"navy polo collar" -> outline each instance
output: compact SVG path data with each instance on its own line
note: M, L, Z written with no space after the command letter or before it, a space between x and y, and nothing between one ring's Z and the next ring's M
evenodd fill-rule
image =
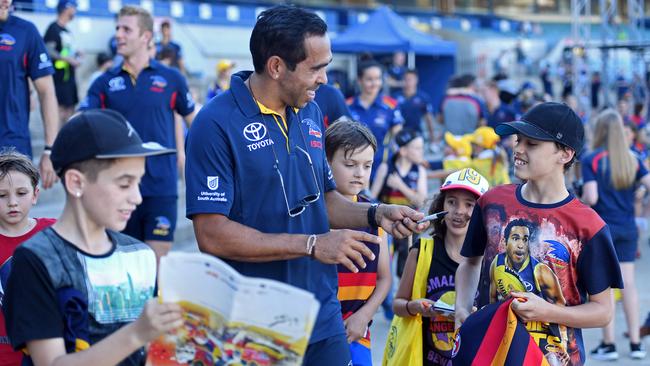
M115 75L119 75L123 70L123 68L124 60L123 59L107 71L109 73ZM143 69L144 70L149 68L156 69L160 68L161 64L153 58L148 61L149 62L148 66Z
M368 109L370 109L373 107L379 107L379 108L383 107L382 100L383 102L383 95L382 93L378 93L375 99L371 104ZM357 107L365 109L365 107L361 104L360 99L360 95L358 95L354 97L353 104Z
M260 109L253 98L249 90L245 84L245 81L252 75L253 71L242 71L231 75L230 89L237 104L245 116L249 118L254 116L260 113Z

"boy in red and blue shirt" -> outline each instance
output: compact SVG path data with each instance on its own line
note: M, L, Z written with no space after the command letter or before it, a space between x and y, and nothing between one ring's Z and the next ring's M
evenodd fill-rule
M365 268L360 268L358 272L353 272L342 265L337 265L338 275L338 294L348 342L350 346L352 366L372 366L370 334L369 329L373 316L388 294L391 286L391 279L387 241L382 239L381 244L365 243L373 253L375 259L367 262ZM326 155L336 181L338 192L356 202L369 202L369 200L359 194L368 184L374 156L377 144L372 132L360 123L346 120L341 120L331 125L326 132ZM371 234L385 237L380 227L376 229L363 229Z
M572 164L583 145L584 131L580 118L565 104L543 103L529 110L520 120L498 125L495 132L502 136L516 134L517 140L514 150L515 175L526 183L518 185L504 185L494 188L481 197L475 207L461 254L468 258L459 267L456 274L456 321L458 327L469 316L477 287L479 308L490 301L489 290L493 280L500 298L514 297L513 310L526 324L526 328L551 364L581 365L586 361L581 328L603 326L609 322L614 311L610 288L623 288L621 273L607 225L594 211L568 192L564 183L564 171ZM550 284L528 292L518 272L526 267L495 269L490 277L490 264L499 253L507 253L513 262L526 261L527 256L542 264L534 267L534 281L538 284ZM511 221L527 219L528 237L516 245L507 245L504 230ZM464 352L461 341L458 352Z

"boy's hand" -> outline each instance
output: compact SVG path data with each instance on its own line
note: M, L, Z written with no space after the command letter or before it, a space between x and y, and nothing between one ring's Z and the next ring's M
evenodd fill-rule
M542 298L530 292L516 292L514 291L509 294L515 298L511 306L513 311L525 322L534 321L548 321L548 314L549 306L554 306Z
M367 331L370 320L361 312L355 312L351 316L344 320L344 324L346 331L347 339L348 343L354 342L364 337Z
M365 232L354 230L333 230L326 234L318 235L316 244L314 248L314 258L324 263L331 264L341 264L351 271L357 273L359 268L365 268L366 264L364 257L371 261L375 259L374 255L364 242L380 244L382 238Z
M421 224L417 224L417 221L421 220L424 216L424 214L405 206L382 204L377 208L376 219L377 223L388 233L399 239L402 239L411 235L414 233L421 233L429 227L430 223L426 222Z
M141 344L145 344L155 339L159 336L171 330L183 326L182 309L177 303L160 303L155 299L150 299L147 302L139 318L134 323L135 330L137 339Z
M50 156L44 153L41 157L39 164L39 168L41 176L41 185L44 189L48 189L52 187L58 180L58 178L55 172L51 161Z

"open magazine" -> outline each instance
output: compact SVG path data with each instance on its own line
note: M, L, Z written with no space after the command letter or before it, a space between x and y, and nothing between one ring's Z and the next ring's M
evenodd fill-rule
M164 302L178 302L184 310L184 326L159 338L149 345L147 365L156 366L199 365L254 365L258 366L285 365L300 365L320 306L314 295L306 291L274 280L244 277L224 262L215 257L199 253L181 253L173 252L161 258L159 274L159 290Z

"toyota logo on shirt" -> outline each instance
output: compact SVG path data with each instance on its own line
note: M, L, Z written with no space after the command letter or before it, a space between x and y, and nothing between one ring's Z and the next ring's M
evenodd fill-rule
M254 122L247 125L243 130L244 137L248 140L252 142L256 142L262 140L266 136L267 130L265 126L261 123L257 122Z

